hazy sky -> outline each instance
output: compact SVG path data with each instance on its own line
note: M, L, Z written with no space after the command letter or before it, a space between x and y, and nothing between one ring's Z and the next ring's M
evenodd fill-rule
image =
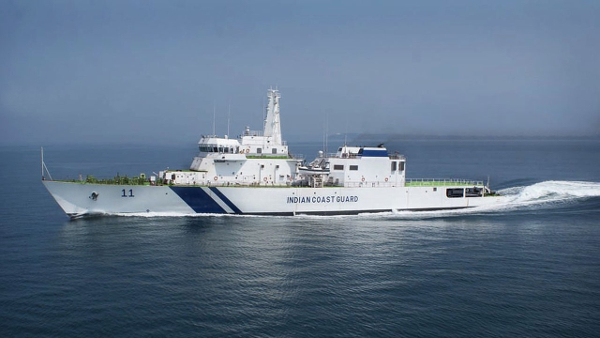
M195 143L202 134L212 133L213 104L217 109L216 133L226 134L228 105L231 109L231 134L235 136L247 125L260 130L267 87L276 86L281 90L282 127L285 140L321 140L325 118L330 132L453 135L600 135L600 1L308 1L46 1L0 0L0 144L111 143Z

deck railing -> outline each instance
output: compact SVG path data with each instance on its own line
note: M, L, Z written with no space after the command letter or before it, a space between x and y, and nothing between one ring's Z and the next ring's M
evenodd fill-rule
M388 154L388 158L394 160L404 160L406 159L404 155L396 154ZM344 158L348 158L352 159L360 157L362 155L351 153L344 153L339 157ZM328 153L324 155L329 158L338 158L338 153Z
M396 182L391 181L387 182L377 181L348 181L338 184L329 185L325 182L324 187L350 187L354 188L389 187L400 187L404 186L411 187L419 186L428 187L455 186L476 186L480 187L484 185L483 181L469 180L465 179L433 178L412 178L414 179L399 180ZM280 181L276 182L272 181L244 180L219 180L215 181L211 180L195 181L176 184L182 186L217 186L246 187L305 187L303 186L292 185L292 181ZM133 177L131 178L123 177L111 179L97 179L89 176L84 180L56 180L59 181L86 184L128 185L149 185L154 184L144 178ZM159 181L155 184L162 185L169 185Z
M376 188L383 187L381 188L388 187L401 187L402 185L401 181L396 182L398 183L394 182L367 181L361 182L363 181L356 181L344 182L344 187L357 188Z
M467 186L471 185L476 186L483 186L483 181L470 180L464 179L437 178L407 178L405 186L439 186L462 185Z

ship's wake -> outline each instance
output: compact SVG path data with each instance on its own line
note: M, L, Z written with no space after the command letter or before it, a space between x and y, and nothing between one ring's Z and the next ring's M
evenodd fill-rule
M526 186L513 187L500 190L497 193L503 197L499 203L477 207L464 209L429 211L419 211L415 212L407 211L401 211L394 213L388 213L389 217L413 219L416 218L433 218L480 214L500 214L512 212L527 211L538 211L546 209L553 209L582 202L589 199L600 197L600 183L594 182L572 181L545 181L538 183Z
M508 188L499 191L500 194L509 197L513 197L511 203L516 204L539 204L561 202L600 196L600 183L594 182L568 181L546 181L528 186Z
M368 213L356 215L328 216L298 215L289 217L300 218L354 218L358 217L363 218L423 219L432 218L438 218L468 215L500 214L519 211L551 209L583 201L587 199L600 197L600 183L596 182L568 181L546 181L526 186L513 187L499 190L498 194L502 196L499 202L491 205L462 209L427 211L402 211L378 213ZM270 217L272 216L242 215L218 214L189 214L148 212L144 213L113 214L117 216L154 217Z

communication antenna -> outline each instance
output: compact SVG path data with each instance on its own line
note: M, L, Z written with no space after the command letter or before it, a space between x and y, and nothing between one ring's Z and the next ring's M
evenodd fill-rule
M347 141L348 125L348 121L346 120L345 132L344 137L344 146L347 146Z
M212 135L215 136L216 136L215 125L216 127L216 104L217 103L213 102L213 130Z
M230 128L230 114L231 108L229 103L228 107L228 111L227 128L227 134L229 138Z
M326 132L325 137L326 135L325 144L325 152L327 155L328 151L328 112L326 115Z
M324 152L325 148L325 123L323 120L323 129L322 144L322 149Z
M51 175L48 169L45 164L44 160L43 147L41 147L41 172L42 180L45 180L45 173L47 173L49 178L51 181L53 180Z
M326 114L324 123L324 127L323 144L323 149L325 154L327 154L328 142L328 114Z

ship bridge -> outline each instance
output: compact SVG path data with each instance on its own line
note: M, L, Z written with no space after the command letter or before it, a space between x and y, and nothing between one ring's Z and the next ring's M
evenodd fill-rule
M238 140L234 139L229 139L227 135L223 138L219 138L215 136L203 136L199 142L199 149L201 153L239 153L240 149L240 144Z

